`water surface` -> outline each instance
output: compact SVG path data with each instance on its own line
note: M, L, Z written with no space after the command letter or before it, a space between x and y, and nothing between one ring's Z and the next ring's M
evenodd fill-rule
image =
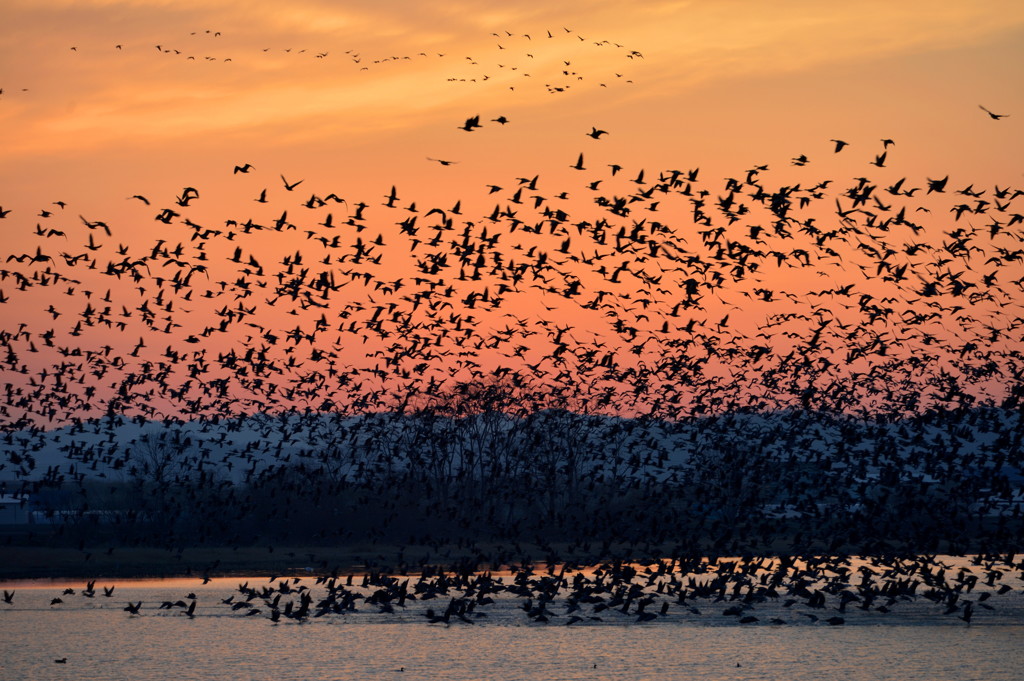
M246 600L238 584L280 589L281 580L222 578L203 585L199 579L97 582L93 597L83 596L84 583L26 582L2 585L15 592L11 604L0 604L0 679L231 679L280 680L383 678L418 679L823 679L865 680L1020 679L1024 676L1024 595L1018 578L1006 577L1014 590L984 599L992 609L978 607L970 625L929 598L900 602L888 614L849 606L843 613L845 624L831 627L824 620L838 613L834 604L815 611L800 603L786 607L783 598L752 604L745 610L759 619L747 626L722 613L731 603L691 599L687 606L671 603L667 614L651 622L637 622L635 614L606 608L597 615L589 607L577 612L585 617L571 626L564 599L553 600L548 624L532 622L523 608L524 598L505 593L473 615L473 624L453 619L450 625L427 623L426 608L440 612L460 590L429 600L411 600L390 615L361 600L352 612L273 623L266 600L254 597L244 607L232 608ZM318 600L324 589L307 576L290 587L307 586ZM195 601L194 617L188 617L182 604L160 609L163 601L189 603ZM143 601L138 617L123 611L127 603ZM987 587L980 585L970 596L977 603ZM359 587L358 577L352 590L369 595L373 589ZM103 587L114 585L112 596L104 596ZM278 604L293 598L298 592L289 591Z

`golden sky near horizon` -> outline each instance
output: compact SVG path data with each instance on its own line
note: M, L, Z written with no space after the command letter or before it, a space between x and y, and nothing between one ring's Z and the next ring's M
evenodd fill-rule
M362 200L372 218L393 185L403 204L448 207L459 201L486 214L494 204L488 184L513 192L518 179L539 176L545 198L563 191L577 214L592 208L586 184L617 164L625 177L698 167L710 190L760 164L770 166L772 182L810 185L829 178L845 187L864 174L880 185L906 177L916 186L949 174L951 187L1024 186L1024 5L1013 1L860 3L718 1L626 2L291 2L94 0L43 3L6 0L0 16L0 209L8 211L0 255L31 253L41 242L33 230L55 228L86 240L78 215L110 224L113 242L145 248L165 234L151 217L188 187L198 188L194 220L214 226L264 210L251 200L266 188L274 200L334 192L348 201L340 215ZM41 299L26 295L1 307L6 326L45 324ZM304 183L292 196L282 188L282 177ZM469 133L459 127L478 114L482 127ZM588 177L570 167L583 153ZM781 272L795 287L807 273ZM596 141L586 135L594 126L608 132ZM245 176L231 171L245 162L255 167ZM265 221L282 213L279 205L266 208ZM585 316L570 317L586 335ZM835 154L833 138L850 143ZM291 251L293 243L261 245ZM884 168L870 165L884 151ZM981 107L1008 116L994 120ZM129 197L148 196L151 208ZM790 162L804 154L806 166Z
M894 139L903 171L983 173L1007 182L1020 177L1024 141L1017 115L993 124L977 105L999 112L1021 111L1024 8L1013 2L947 3L678 2L498 3L174 2L7 2L0 34L0 169L0 183L13 195L72 192L82 175L102 174L107 186L136 178L175 184L181 178L216 176L226 165L245 161L296 173L315 172L343 184L371 177L385 189L396 176L432 183L444 176L424 156L458 159L466 175L500 176L534 165L565 166L582 150L591 125L610 130L600 149L609 161L628 167L689 162L744 169L754 162L782 165L793 155L824 156L834 136L851 142L850 154L870 161L882 136ZM466 117L507 115L512 124L467 135L456 129ZM544 85L572 87L553 95Z

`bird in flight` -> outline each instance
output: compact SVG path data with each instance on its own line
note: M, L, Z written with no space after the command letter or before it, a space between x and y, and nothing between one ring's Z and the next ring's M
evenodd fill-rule
M998 120L1009 116L1009 114L997 114L992 112L982 105L979 104L979 108L989 115L993 120Z
M254 168L251 164L247 163L241 166L235 165L233 170L233 174L242 173L247 173Z
M284 184L285 189L288 191L292 191L300 184L305 180L300 180L290 184L282 174L281 178Z
M592 131L586 134L591 137L595 139L599 139L601 135L608 134L606 130L600 130L595 127L592 127Z
M436 162L443 166L447 166L452 165L458 163L457 161L446 160L433 158L428 156L426 160Z
M458 128L470 132L475 128L479 128L482 127L479 121L479 115L477 115L467 119L463 125Z

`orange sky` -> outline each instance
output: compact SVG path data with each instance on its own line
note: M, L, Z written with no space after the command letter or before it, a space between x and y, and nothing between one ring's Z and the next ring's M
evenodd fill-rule
M300 230L243 244L265 264L297 249L322 258L323 248L301 234L310 223L300 203L312 193L345 197L334 212L339 223L363 200L372 226L361 234L368 240L395 227L396 217L379 205L394 185L403 205L449 208L462 200L464 219L479 222L498 203L506 205L520 178L539 177L537 194L564 207L577 220L594 218L592 180L620 195L639 171L699 168L707 190L721 193L724 180L764 163L771 184L833 182L845 188L865 174L882 187L906 176L915 185L950 174L950 187L1024 186L1024 6L1017 2L936 3L704 2L473 3L465 2L159 2L106 0L40 3L8 0L0 24L0 206L11 213L2 221L1 260L42 247L75 255L97 230L86 230L78 216L110 225L109 252L118 244L147 251L160 238L172 244L188 239L189 229L152 221L188 185L201 194L183 214L206 227L222 227L226 219L274 221L286 208ZM8 279L0 287L10 299L0 309L5 330L57 326L43 310L51 304L71 318L86 301L43 289L19 295ZM554 314L581 339L604 333L598 314L571 306ZM821 276L782 266L764 275L794 292L821 287ZM237 244L211 241L211 283L236 273L225 262ZM552 301L536 290L510 297L501 310L527 315ZM209 324L211 311L185 305L175 343ZM746 299L741 285L706 314L712 325ZM665 200L661 212L644 215L671 224L690 210L685 200ZM387 277L411 277L404 243L388 260ZM937 244L954 225L945 215L962 197L949 197L930 237ZM764 316L733 313L732 322L753 337ZM120 305L142 300L127 282L115 281ZM881 138L894 139L882 169L869 164L882 150ZM266 321L285 330L295 323L260 307ZM90 338L94 348L107 342L135 344L136 332L122 338ZM205 340L212 353L238 342L235 337ZM1019 262L1009 264L1001 282L1024 275ZM484 127L469 133L458 127L476 114ZM304 183L291 194L282 187L281 176ZM248 162L255 167L248 175L232 174L233 166ZM602 286L581 273L590 298ZM69 235L40 240L36 227ZM262 189L268 189L269 206L252 202ZM840 154L833 153L833 137L850 143ZM598 141L585 136L594 127L609 131ZM587 171L569 168L583 152ZM978 105L1009 117L993 121ZM611 163L624 168L616 179L608 176ZM810 159L805 167L791 165L801 153ZM1010 313L986 308L987 319ZM146 195L152 206L127 198ZM505 236L503 254L516 242ZM841 267L828 280L843 281ZM492 197L488 184L504 188Z
M5 205L28 192L65 195L88 174L101 174L108 185L174 186L177 182L220 177L224 167L246 159L265 172L308 173L345 186L370 178L375 191L399 178L436 184L442 170L424 160L427 155L461 161L445 173L445 180L503 176L547 165L558 169L586 147L583 135L594 125L610 131L600 150L608 160L629 167L679 164L689 160L731 168L775 162L800 153L821 157L836 136L852 142L851 154L869 158L880 136L898 140L900 170L939 173L951 168L974 177L983 172L1005 181L1020 177L1023 136L1015 116L990 126L978 103L998 112L1020 112L1024 8L1013 2L943 3L682 2L618 3L502 3L490 11L479 3L374 3L130 2L7 2L0 42L2 183ZM478 112L488 119L504 114L514 123L465 135L455 127ZM565 60L569 61L582 80L561 76ZM543 85L572 85L568 91L551 95ZM449 78L477 78L475 83L449 82ZM626 59L632 49L644 58Z

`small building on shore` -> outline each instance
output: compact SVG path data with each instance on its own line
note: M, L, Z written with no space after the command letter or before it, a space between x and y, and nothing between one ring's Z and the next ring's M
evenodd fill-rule
M0 525L25 524L31 522L31 510L29 497L9 494L0 494Z

